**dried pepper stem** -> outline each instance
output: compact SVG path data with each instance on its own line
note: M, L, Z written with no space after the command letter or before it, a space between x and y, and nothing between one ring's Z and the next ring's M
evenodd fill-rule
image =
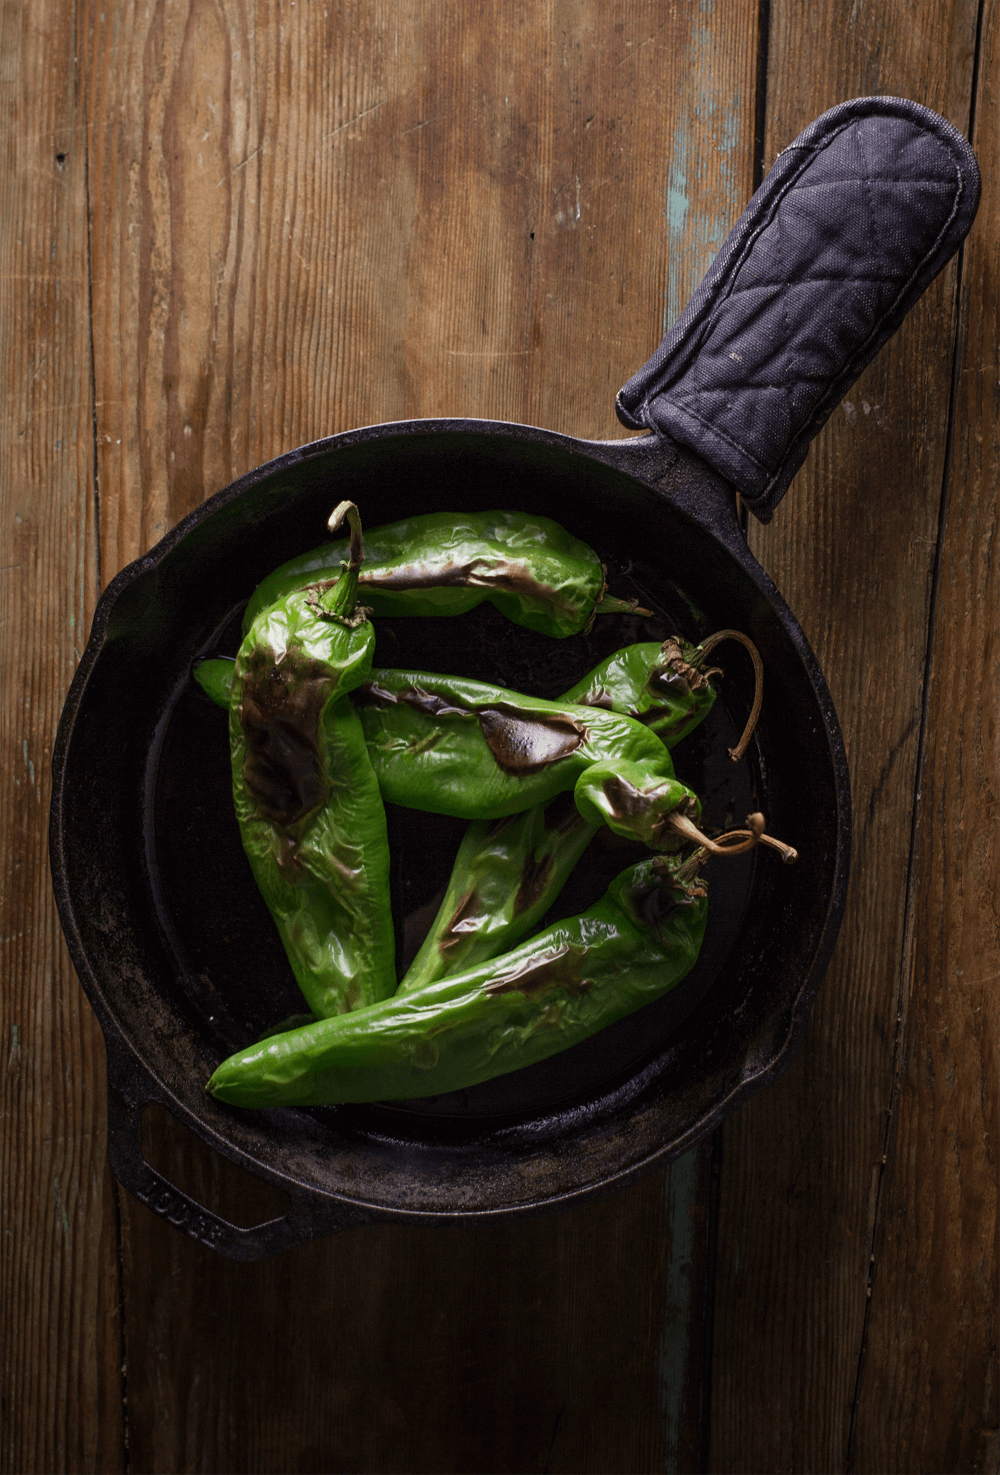
M741 738L735 747L728 750L731 760L738 761L743 756L757 723L762 705L763 683L763 664L755 644L742 632L732 629L724 629L712 634L696 648L696 657L692 664L700 668L712 650L723 641L734 640L743 645L750 654L755 674L755 693L750 715Z
M764 816L757 811L747 817L747 828L728 831L714 841L702 833L694 823L683 814L676 810L667 817L667 822L683 837L697 844L710 854L732 856L743 854L754 848L758 844L764 844L777 850L786 864L794 863L798 857L797 851L792 847L766 834Z

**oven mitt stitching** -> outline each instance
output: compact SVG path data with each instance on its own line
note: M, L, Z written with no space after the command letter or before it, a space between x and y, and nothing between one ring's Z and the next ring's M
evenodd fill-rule
M817 433L846 391L964 239L979 203L979 175L974 156L963 136L937 115L907 99L869 98L843 103L815 121L778 158L688 305L648 363L618 392L618 416L630 428L660 430L699 454L736 487L759 520L768 522Z

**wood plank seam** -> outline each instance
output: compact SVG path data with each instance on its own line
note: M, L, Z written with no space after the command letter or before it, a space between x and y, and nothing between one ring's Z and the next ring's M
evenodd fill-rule
M705 1277L705 1320L701 1385L701 1413L699 1443L699 1472L707 1472L710 1468L714 1326L715 1319L718 1252L719 1211L724 1144L723 1133L720 1126L712 1134L710 1152L708 1198L706 1218Z
M119 1395L122 1413L122 1475L130 1474L128 1376L128 1350L126 1332L125 1272L121 1197L124 1192L107 1165L106 1170L111 1181L111 1195L115 1238L114 1255L118 1309L117 1325L118 1337Z
M91 392L92 465L95 542L96 593L99 598L103 588L101 557L101 517L99 471L96 366L94 330L92 226L90 181L88 97L85 90L82 103L84 147L83 153L87 282L87 322ZM79 69L79 9L74 12L74 47Z
M705 1275L705 1322L703 1352L700 1422L699 1470L706 1473L710 1468L712 1422L713 1350L716 1302L720 1205L724 1135L719 1126L712 1134L706 1226ZM765 172L765 148L767 124L767 81L771 25L770 0L758 0L757 21L757 40L754 85L754 132L752 142L752 191L756 192L763 180ZM739 522L744 538L748 535L749 513L737 491L736 496Z
M86 317L90 380L92 453L91 460L93 515L93 553L95 573L95 596L98 600L103 590L99 442L93 280L93 234L90 171L90 93L86 85L80 86L80 12L79 1L74 7L74 90L80 98L83 145L83 186L85 217L86 283ZM103 1169L109 1183L114 1236L113 1257L117 1306L117 1361L119 1382L118 1397L121 1410L121 1467L126 1475L129 1470L129 1435L126 1334L125 1321L124 1268L120 1188L105 1157Z
M921 810L921 789L925 777L932 666L943 547L953 467L956 413L965 334L963 291L967 244L958 253L953 298L955 329L939 512L928 603L920 714L911 811L909 851L904 898L904 922L897 988L897 1006L893 1044L889 1099L885 1112L881 1160L876 1165L876 1183L868 1246L868 1268L863 1316L846 1451L846 1475L855 1475L855 1436L861 1395L873 1295L877 1271L877 1244L885 1198L886 1174L900 1094L906 1043L906 1020L916 915L916 853ZM979 0L966 137L975 139L985 0Z
M754 126L752 176L752 188L755 193L764 178L764 156L767 122L767 80L770 34L770 0L759 0L757 20L757 47L754 110Z

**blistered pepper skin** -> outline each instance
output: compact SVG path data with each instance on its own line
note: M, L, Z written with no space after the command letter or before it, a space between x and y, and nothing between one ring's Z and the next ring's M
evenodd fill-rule
M574 807L559 799L499 820L473 820L457 854L444 898L432 925L400 985L402 992L476 965L519 943L549 908L597 829ZM706 716L715 699L714 687L696 663L699 649L672 637L663 643L640 643L613 653L564 695L561 701L617 712L640 721L669 748L685 736ZM223 660L204 661L194 674L208 694L221 703L228 702L231 665ZM608 801L602 791L590 794L596 774L579 791L585 810L592 799L591 818L603 820ZM390 672L372 671L374 684L384 687L393 679Z
M597 831L565 797L499 821L472 821L459 849L442 902L432 924L399 987L401 993L477 965L516 945L528 934L556 900L568 876ZM716 696L713 686L692 664L697 649L672 638L664 643L640 643L615 652L561 697L560 701L605 708L641 720L668 748L688 734L708 713Z
M401 993L478 965L515 945L528 935L554 902L575 865L597 831L583 820L570 794L562 794L548 804L496 821L472 821L457 852L445 894L431 927L400 984Z
M402 992L487 957L525 934L549 907L596 826L605 825L619 836L668 853L693 840L714 853L736 856L760 842L779 850L786 861L795 861L794 849L765 834L762 814L747 816L747 830L730 831L718 844L696 829L701 808L695 795L676 780L666 744L680 741L709 711L715 699L704 657L723 639L738 641L749 649L757 678L753 708L740 741L728 754L738 761L752 734L761 698L760 655L743 633L724 629L693 648L675 640L629 648L606 661L570 693L583 703L545 702L481 683L423 672L383 671L356 692L366 736L384 797L404 806L481 820L466 837L432 930L401 986ZM550 806L554 791L565 793L570 788L585 829L568 827L564 811ZM482 823L486 817L519 815L521 823L506 827Z
M360 685L354 696L384 800L415 809L473 819L490 819L521 812L573 788L586 770L598 762L627 762L648 772L657 818L679 807L693 819L699 812L696 797L675 778L669 753L660 740L637 721L615 712L528 697L480 682L425 672L382 670L379 678ZM662 849L677 849L682 842L664 831ZM635 804L619 817L628 825Z
M661 645L655 642L635 644L615 652L560 697L560 703L597 707L638 720L671 748L703 720L715 701L716 691L707 679L696 682L678 671L678 652L685 665L690 663L697 648L672 639ZM228 707L232 678L232 662L224 657L202 660L193 671L198 682L216 704ZM389 673L374 667L369 680L385 686Z
M602 812L615 818L619 833L645 837L652 824L657 830L656 848L671 851L685 842L660 822L676 809L693 820L701 813L697 798L675 778L668 750L655 733L623 713L532 698L474 681L430 673L379 669L354 692L371 760L385 802L462 818L492 820L550 803L558 794L573 790L602 804ZM224 690L223 662L207 660L195 669L195 676L209 695ZM627 807L615 806L613 774L608 764L631 763ZM603 764L593 780L577 788L580 777L595 764ZM602 801L591 793L598 779L607 790ZM650 813L642 813L641 793L648 792ZM591 822L592 806L584 816Z
M569 795L563 794L548 803L502 819L472 821L456 856L449 883L437 916L398 989L406 991L479 964L514 946L530 932L549 908L597 829L584 821ZM629 662L606 660L572 691L577 701L595 698L594 705L611 705L608 695L613 695L614 709L638 716L653 701L662 709L661 694L647 691L647 679L661 658L661 647L655 643L631 648L635 655ZM209 696L222 706L229 703L233 663L218 659L201 662L193 674ZM671 716L675 728L687 721L693 700L670 692ZM371 680L384 684L389 674L375 669Z
M581 632L597 612L617 612L630 606L619 601L604 599L604 570L595 552L548 518L508 511L490 511L481 513L435 513L419 515L364 533L364 561L359 576L359 597L378 615L455 616L489 600L513 623L560 639ZM244 619L244 630L263 609L305 584L338 577L347 553L347 541L326 544L287 562L265 578L252 595Z
M682 863L659 857L629 869L616 879L600 902L578 916L550 927L521 947L472 969L362 1010L271 1037L225 1060L208 1083L209 1092L220 1100L243 1107L314 1106L420 1098L469 1087L549 1057L585 1039L674 987L690 970L698 956L707 916L704 887L677 879Z
M610 656L561 697L561 701L599 707L629 716L640 721L669 747L673 747L705 718L715 701L716 692L707 674L695 665L699 648L671 637L662 644L645 642L622 648Z
M358 717L348 698L349 691L370 673L374 635L370 622L356 610L349 579L328 590L316 587L296 592L264 611L252 624L233 666L229 714L234 805L244 848L259 888L277 926L296 980L313 1013L323 1018L385 998L395 990L394 937L389 898L389 849L384 809Z

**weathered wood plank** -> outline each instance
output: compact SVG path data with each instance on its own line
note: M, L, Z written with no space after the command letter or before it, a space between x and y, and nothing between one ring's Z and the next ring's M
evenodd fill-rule
M998 856L997 809L1000 768L995 696L1000 630L1000 589L993 560L998 514L997 427L1000 416L996 362L1000 328L996 251L1000 217L1000 25L994 4L984 12L973 140L983 174L983 204L964 256L956 398L938 558L929 684L919 780L916 838L897 1057L891 1147L884 1173L872 1268L871 1310L858 1394L853 1467L859 1471L995 1471L1000 1461L998 1362L998 1081L1000 942L996 913Z
M0 955L2 959L0 1152L4 1221L0 1276L3 1423L0 1462L9 1471L118 1469L124 1452L118 1357L101 1361L101 1347L119 1341L112 1200L105 1156L101 1034L69 966L52 901L46 853L49 766L57 719L93 613L97 582L88 298L86 121L78 98L74 7L49 0L38 5L0 5L0 74L5 118L0 183L2 394L0 398L0 624L4 645L0 710L0 794L5 862L0 878Z
M614 434L613 393L648 353L720 241L728 215L745 196L748 173L745 109L753 81L756 5L734 4L709 31L700 16L647 3L630 6L611 28L594 5L499 13L488 30L474 13L372 6L325 14L316 6L215 6L196 0L164 10L148 0L106 7L94 35L92 169L112 207L94 215L95 329L105 567L113 571L146 547L205 495L266 457L350 425L423 415L462 414L536 421L575 434Z
M177 517L240 471L308 439L363 422L448 413L532 420L573 433L614 435L613 392L647 356L695 283L751 188L756 0L715 8L628 4L612 20L594 3L476 12L412 5L176 4L124 0L93 23L91 172L104 181L104 205L94 216L94 315L104 563L109 573L144 549ZM367 1230L242 1270L215 1259L124 1198L130 1457L134 1469L515 1469L696 1468L701 1438L701 1289L704 1240L705 1154L597 1206L529 1225L470 1231ZM211 1165L198 1180L207 1195L221 1186ZM174 1170L191 1169L194 1149L179 1147Z
M712 1347L712 1248L715 1210L714 1177L716 1170L713 1138L706 1139L671 1166L663 1176L666 1191L665 1216L666 1257L662 1272L662 1289L656 1285L662 1319L656 1360L657 1394L665 1445L664 1470L670 1475L704 1470L707 1455L710 1417Z
M937 540L956 326L953 263L844 402L841 412L824 432L770 529L753 531L753 545L799 616L829 678L848 744L855 810L855 857L848 911L833 967L818 1000L804 1051L788 1074L726 1126L720 1221L710 1467L719 1471L842 1470L849 1465L852 1413L865 1325L869 1268L883 1155L898 1150L886 1134L904 967L907 881L931 585ZM781 1L770 6L766 149L768 162L813 117L842 99L875 91L914 97L967 129L978 6L970 3L799 6Z
M96 425L101 496L101 552L104 581L155 543L177 520L248 466L247 449L258 237L260 140L257 130L254 7L201 0L166 6L147 0L116 2L88 12L81 44L86 61L90 178L99 182L91 217Z
M131 1199L126 1206L126 1275L129 1300L129 1365L130 1455L134 1470L497 1471L655 1470L664 1468L664 1425L672 1411L660 1403L656 1372L662 1334L665 1285L691 1260L673 1243L662 1174L634 1188L576 1211L495 1229L363 1228L254 1266L235 1266L183 1237Z
M113 1200L104 1163L99 1038L67 967L46 894L43 763L97 584L89 427L96 410L105 578L234 474L295 444L367 420L440 413L498 415L582 434L616 434L612 396L676 313L748 193L757 5L550 6L480 17L423 7L131 0L80 10L54 1L0 10L14 148L5 162L5 465L3 781L14 863L5 879L4 1179L17 1236L5 1235L4 1461L13 1469L120 1469L124 1460ZM966 269L966 345L943 527L938 527L954 322L952 271L850 398L758 548L803 620L830 676L851 747L860 839L850 919L800 1064L726 1129L711 1463L725 1469L989 1469L995 1302L995 1099L978 1088L996 1077L990 896L995 727L974 701L995 666L996 600L988 554L996 480L985 446L995 441L993 217L983 214ZM225 1266L123 1198L133 1468L696 1468L699 1416L693 1381L705 1195L688 1162L601 1205L501 1231L362 1231L255 1268ZM865 7L827 0L820 6L771 5L768 157L825 105L879 89L920 97L966 127L976 6L969 0ZM906 876L933 568L939 585L908 931ZM993 4L986 6L978 146L995 171ZM95 381L79 291L88 217L82 143L88 119ZM219 1187L219 1164L203 1169L200 1191ZM78 102L72 58L79 54L87 85Z

